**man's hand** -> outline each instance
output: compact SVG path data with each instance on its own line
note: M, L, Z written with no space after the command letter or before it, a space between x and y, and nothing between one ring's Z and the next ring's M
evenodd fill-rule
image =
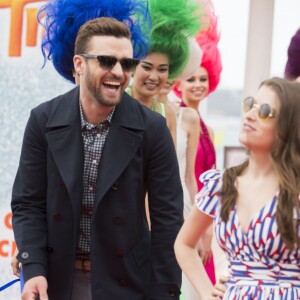
M34 300L39 296L41 300L48 300L47 289L48 286L46 278L42 276L38 276L30 279L25 283L22 295L22 300Z
M11 266L13 270L13 274L17 276L18 277L20 277L20 264L17 258L18 252L17 248L11 260Z

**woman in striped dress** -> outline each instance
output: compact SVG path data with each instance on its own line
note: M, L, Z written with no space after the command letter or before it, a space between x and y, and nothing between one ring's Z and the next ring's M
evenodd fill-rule
M204 186L196 197L196 204L181 230L175 243L175 250L178 261L182 269L203 299L250 299L274 300L287 299L300 299L300 243L299 239L300 229L300 151L300 84L277 78L272 78L262 83L255 97L247 97L243 103L244 114L242 130L239 137L240 141L249 151L249 158L242 164L224 171L210 170L200 175ZM196 246L199 238L210 223L214 221L216 237L220 246L226 253L229 264L229 278L213 286L205 273L202 263L197 254Z

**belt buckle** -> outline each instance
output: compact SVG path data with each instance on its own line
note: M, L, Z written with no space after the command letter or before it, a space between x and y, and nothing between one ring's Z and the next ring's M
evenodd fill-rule
M88 261L86 260L81 260L82 271L85 273L86 273L90 271L88 267Z

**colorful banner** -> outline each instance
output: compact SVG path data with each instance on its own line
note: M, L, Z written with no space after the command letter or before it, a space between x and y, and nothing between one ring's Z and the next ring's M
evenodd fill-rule
M40 43L43 30L36 20L37 12L40 6L46 3L45 1L31 0L0 0L0 68L1 72L0 87L0 189L0 287L16 278L12 273L10 262L16 246L14 239L11 222L11 212L10 207L11 191L18 164L24 130L31 109L41 103L69 90L73 86L57 74L50 61L43 69L43 57L40 50ZM17 283L0 292L0 299L11 300L20 300L20 284Z

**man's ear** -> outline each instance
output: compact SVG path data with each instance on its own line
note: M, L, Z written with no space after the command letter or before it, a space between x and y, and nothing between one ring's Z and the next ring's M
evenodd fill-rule
M84 73L84 58L82 56L78 55L74 55L73 60L74 68L74 72L79 75L83 75Z

